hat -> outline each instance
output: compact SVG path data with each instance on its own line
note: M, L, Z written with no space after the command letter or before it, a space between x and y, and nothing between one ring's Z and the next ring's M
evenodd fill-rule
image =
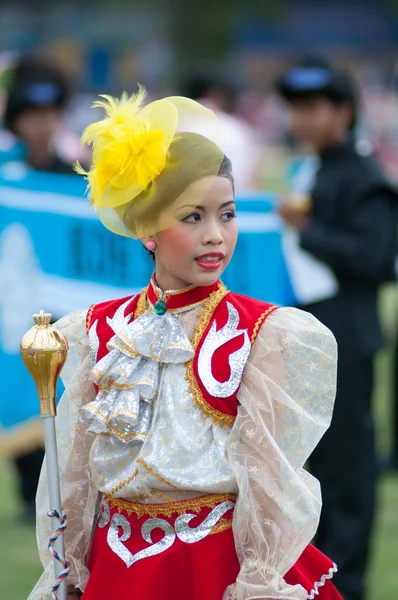
M307 60L298 64L277 80L276 85L278 91L285 100L291 102L299 98L317 95L325 97L336 103L348 102L356 107L357 101L357 96L353 80L345 73L336 70L325 62L318 60Z
M182 220L199 205L211 188L214 177L218 175L224 158L221 127L215 114L195 101L182 97L168 97L143 105L147 92L140 86L138 93L130 97L125 92L119 100L106 95L92 106L104 108L106 115L104 119L88 126L82 135L82 141L92 146L92 165L87 173L80 165L76 165L77 172L84 175L88 182L88 193L92 206L105 226L115 233L135 238L145 237L167 228L177 219Z
M28 108L49 107L53 107L61 109L65 106L69 96L69 91L66 79L61 71L53 65L43 60L33 57L26 57L20 59L14 68L11 76L11 80L8 91L4 120L4 125L12 131L15 120L21 112Z

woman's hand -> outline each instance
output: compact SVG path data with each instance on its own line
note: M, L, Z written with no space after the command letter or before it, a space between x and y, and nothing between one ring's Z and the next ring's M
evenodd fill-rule
M278 212L280 216L284 219L287 224L299 230L304 229L308 223L310 219L308 212L304 210L300 207L295 205L288 202L282 202L278 208Z
M67 600L80 600L80 599L82 596L82 592L73 586L68 586L67 596Z

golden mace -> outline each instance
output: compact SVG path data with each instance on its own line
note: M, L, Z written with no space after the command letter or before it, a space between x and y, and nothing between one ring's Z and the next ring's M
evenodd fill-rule
M69 571L69 565L65 559L63 532L66 526L66 515L62 514L55 422L56 410L56 383L67 358L68 344L63 334L50 324L51 314L41 311L33 316L35 324L23 337L20 344L20 351L25 365L35 382L40 403L40 415L43 419L44 425L46 459L50 510L49 514L57 525L56 530L51 537L49 547L54 559L54 566L56 582L53 588L53 598L60 600L66 600L67 594L66 578Z

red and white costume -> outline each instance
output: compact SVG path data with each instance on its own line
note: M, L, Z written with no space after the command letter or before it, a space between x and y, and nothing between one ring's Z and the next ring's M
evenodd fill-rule
M332 334L310 315L291 308L280 308L228 292L219 281L209 288L195 287L165 294L167 312L159 317L153 308L161 293L152 282L139 296L104 303L65 318L58 324L69 340L70 354L64 376L66 391L60 403L57 421L63 504L68 516L66 545L71 571L68 582L84 590L83 600L256 600L342 599L330 581L337 567L310 544L317 527L321 504L319 485L302 467L330 423L334 403L336 368L336 345ZM45 571L28 600L48 599L53 577L51 556L47 553L50 521L45 515L46 473L43 469L38 495L38 535Z

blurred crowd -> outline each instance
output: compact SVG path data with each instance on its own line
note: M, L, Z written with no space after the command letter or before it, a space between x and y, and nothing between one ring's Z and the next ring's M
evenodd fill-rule
M244 193L263 190L281 192L286 191L286 161L302 151L289 132L286 105L277 93L274 84L278 74L289 64L286 60L263 62L259 70L262 81L258 88L239 85L239 77L233 78L205 69L182 79L167 89L167 93L186 95L201 101L216 111L222 118L228 152L233 160L236 175L237 191ZM14 118L10 111L19 111L16 86L24 86L28 70L33 79L45 79L46 72L60 94L59 99L42 98L41 103L52 102L60 111L61 119L46 126L54 129L52 136L57 155L69 164L78 159L88 160L87 150L80 149L80 135L85 126L96 117L90 106L98 94L81 90L68 69L55 64L49 65L47 59L22 56L12 53L0 53L0 112L4 117L3 122L4 128L0 137L0 158L6 156L13 144L16 131L10 121ZM360 116L356 126L356 137L364 152L373 152L391 179L398 180L398 101L396 68L390 59L386 64L357 60L350 63L348 70L355 78L359 91ZM123 86L130 94L137 90L135 77ZM157 96L159 91L155 84L149 88L149 100ZM11 85L13 89L13 96L6 109L6 99ZM114 90L106 88L107 92L120 93L119 86ZM29 124L24 122L25 131Z
M336 581L348 600L364 600L364 583L375 504L375 489L378 465L375 453L373 419L371 407L374 356L383 344L376 304L379 287L387 281L394 281L398 195L391 180L398 179L398 98L393 82L364 68L361 92L357 91L357 79L335 68L322 59L311 57L271 77L263 92L238 88L232 81L205 73L192 73L170 92L194 98L217 113L224 128L226 153L232 161L237 193L240 197L263 190L279 192L282 196L279 211L291 233L291 252L307 252L299 260L316 260L324 288L300 303L301 307L313 313L332 329L338 340L340 349L339 387L334 424L313 456L311 467L321 481L324 495L324 510L318 536L319 547L341 564ZM1 80L3 128L0 135L0 162L13 153L35 170L72 175L75 160L88 165L91 158L79 142L81 130L96 117L88 110L95 96L73 89L73 83L58 65L36 56L9 56L2 64ZM32 475L42 458L42 451L37 447L33 452L17 458L16 465L21 478L21 492L32 514L36 482ZM315 167L294 184L288 176L291 158L311 158ZM398 469L398 456L393 452L386 466ZM390 181L379 168L378 161L389 175ZM133 80L128 93L137 91Z

